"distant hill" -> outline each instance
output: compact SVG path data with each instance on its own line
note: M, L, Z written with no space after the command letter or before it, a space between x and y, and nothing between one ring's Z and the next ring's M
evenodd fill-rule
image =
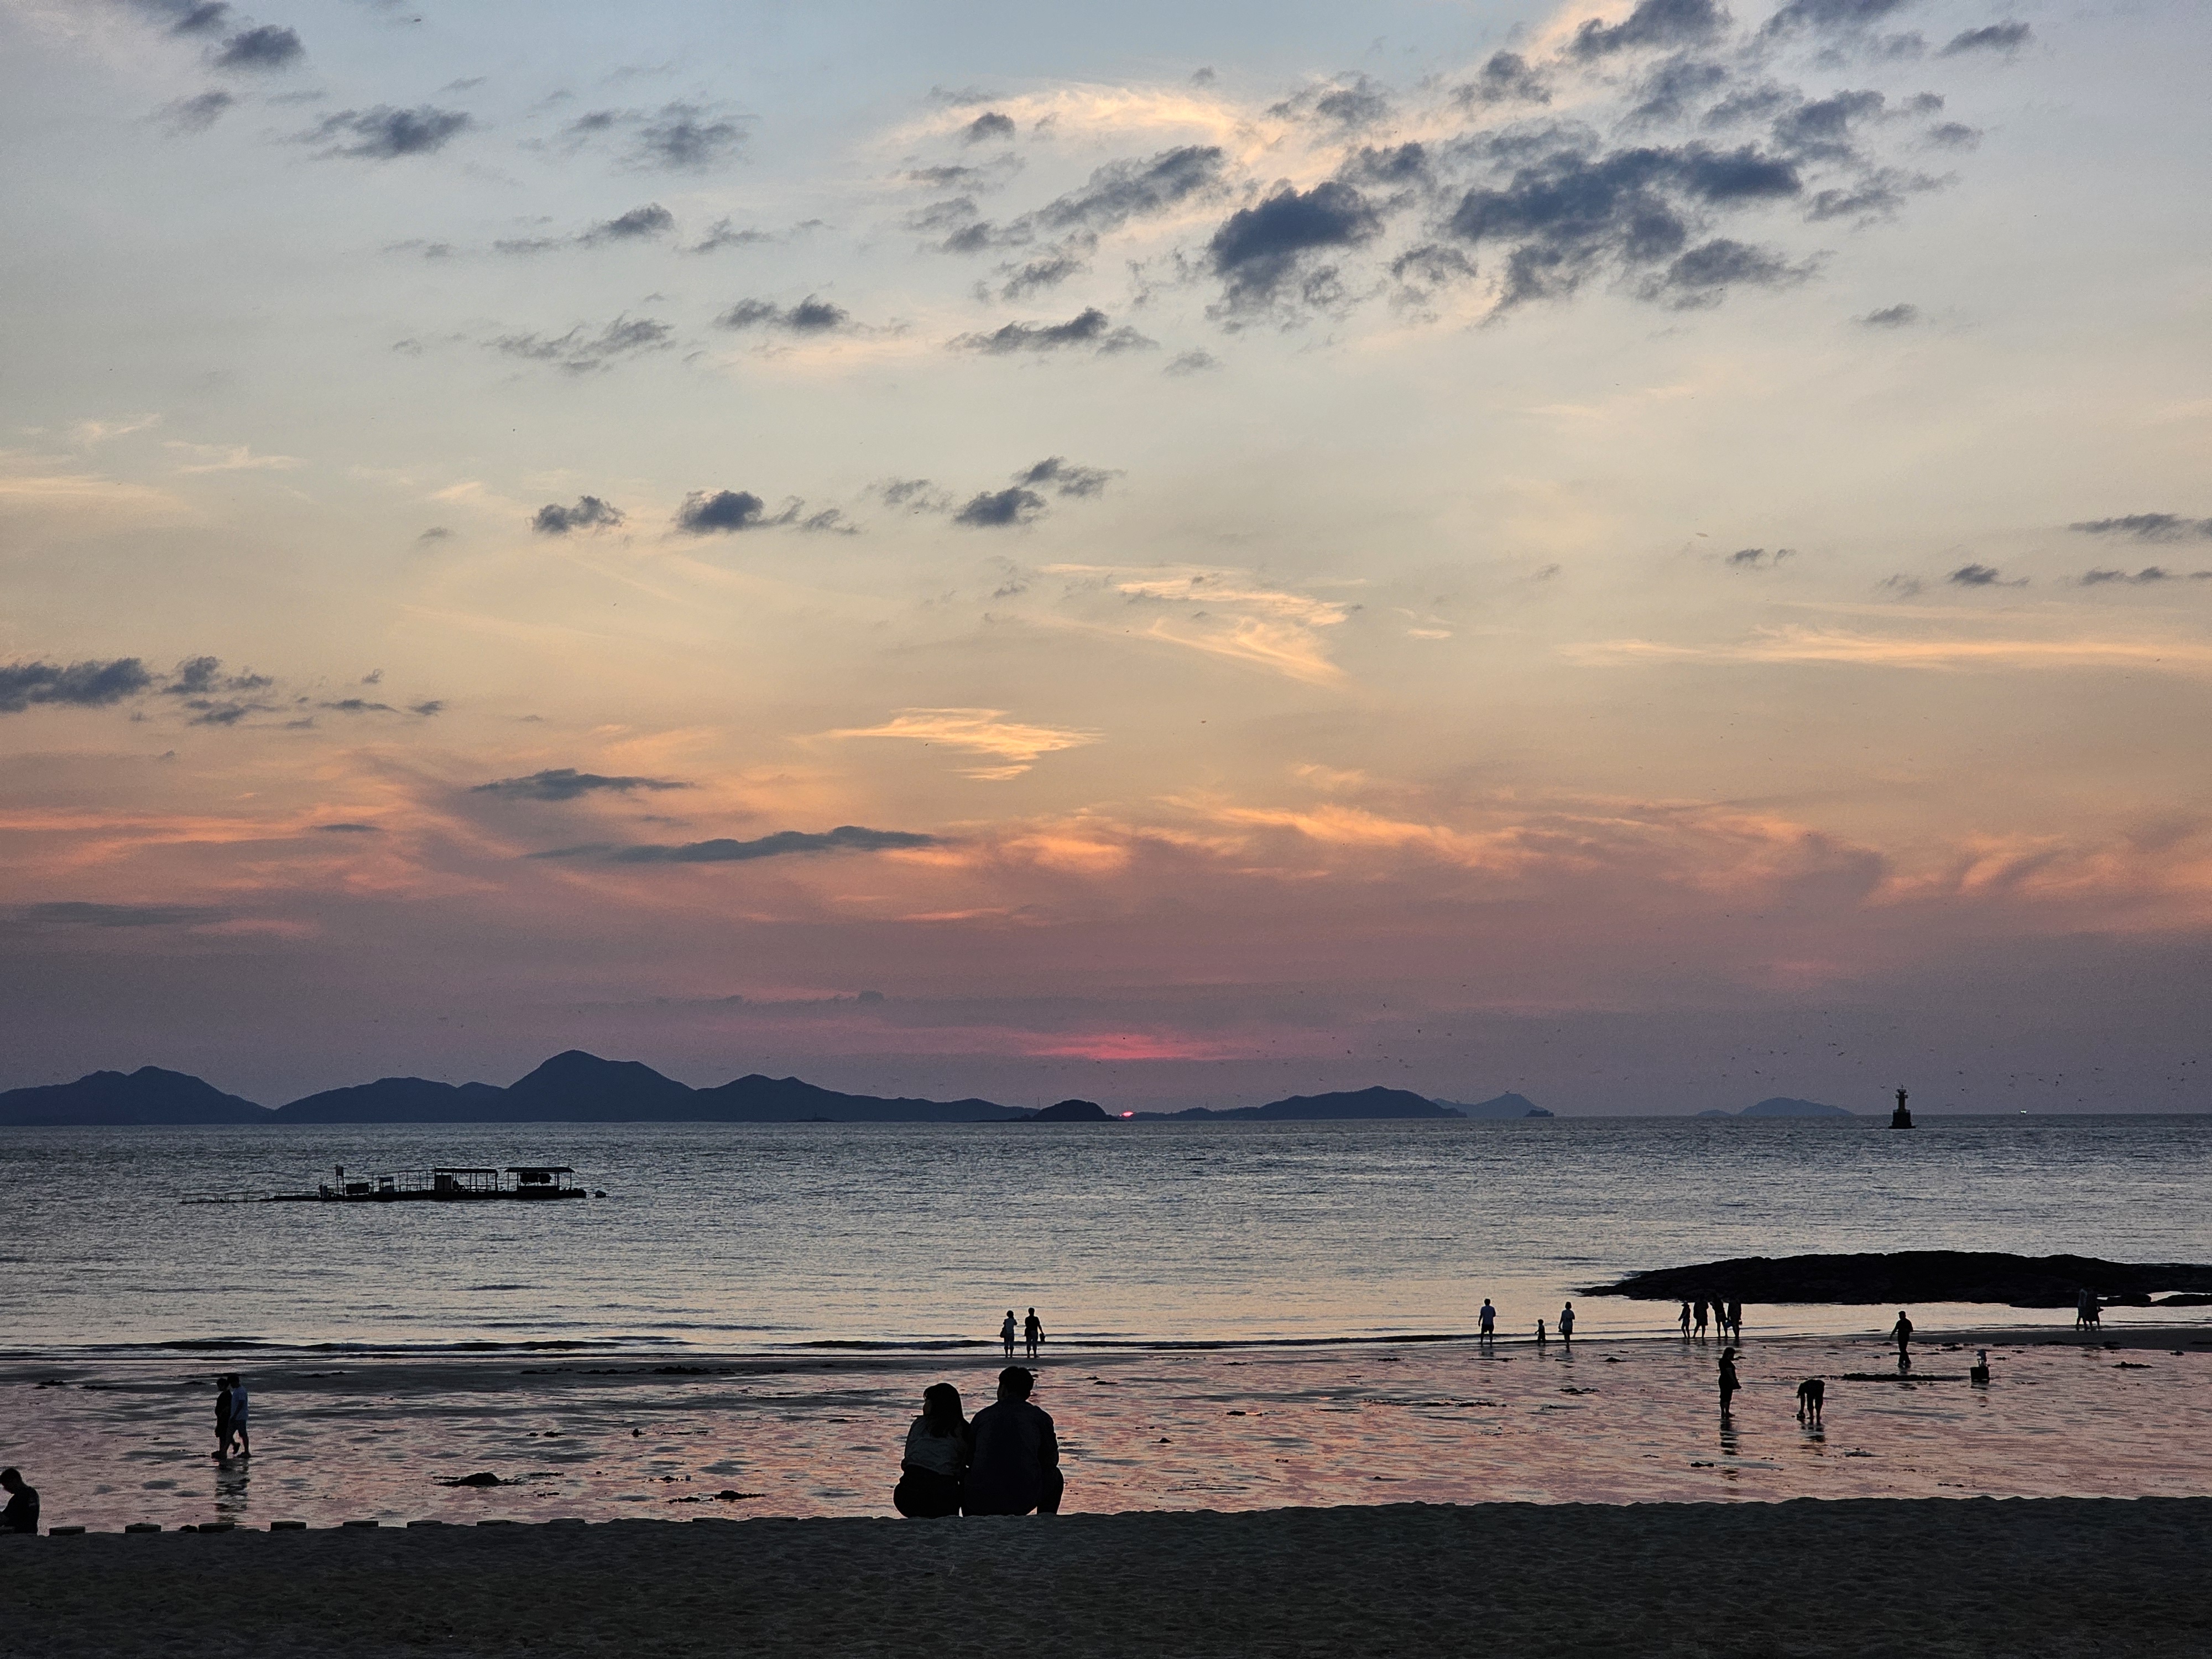
M1466 1118L1493 1120L1552 1117L1555 1115L1517 1093L1508 1092L1483 1102L1469 1104L1440 1101L1434 1103Z
M96 1072L70 1083L0 1091L0 1126L179 1125L270 1122L274 1115L268 1109L240 1097L222 1092L198 1078L149 1066L128 1074L112 1071Z
M336 1089L302 1097L278 1109L273 1115L279 1121L307 1123L430 1122L468 1121L472 1111L492 1116L507 1091L478 1082L456 1085L416 1078L386 1078L373 1083Z
M1170 1114L1139 1112L1133 1115L1137 1121L1194 1121L1214 1120L1311 1121L1434 1119L1458 1117L1460 1113L1410 1091L1376 1086L1364 1090L1288 1097L1261 1106L1224 1109L1194 1108Z
M1802 1099L1777 1097L1763 1100L1744 1109L1738 1115L1749 1118L1784 1117L1809 1117L1848 1118L1856 1115L1844 1109Z
M1030 1121L1109 1121L1109 1115L1097 1103L1080 1099L1067 1099L1040 1109L1030 1116Z
M696 1115L705 1121L869 1121L944 1122L1016 1121L1029 1115L1023 1110L972 1097L947 1102L908 1097L886 1098L839 1093L791 1078L774 1079L755 1073L697 1093L702 1104L714 1103Z

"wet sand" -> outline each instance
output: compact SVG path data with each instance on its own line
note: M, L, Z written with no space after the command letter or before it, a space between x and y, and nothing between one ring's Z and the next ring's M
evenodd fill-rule
M0 1612L9 1650L23 1655L467 1656L932 1655L1038 1652L1060 1656L1460 1654L1718 1656L2197 1655L2212 1649L2212 1595L2203 1568L2212 1536L2212 1498L1726 1504L1394 1506L921 1522L852 1519L180 1534L0 1539Z
M1725 1427L1713 1393L1717 1344L1644 1339L1534 1346L1526 1341L1194 1352L1047 1352L1037 1398L1060 1424L1072 1512L1238 1510L1401 1502L1587 1504L1955 1497L2197 1497L2212 1494L2212 1341L2201 1327L2123 1328L2081 1341L2063 1326L1966 1334L1918 1346L1913 1379L1897 1381L1893 1350L1869 1338L1750 1338L1740 1362L1745 1387ZM678 1363L599 1356L557 1358L493 1356L252 1359L253 1457L212 1461L212 1371L241 1364L225 1354L0 1364L11 1433L0 1452L40 1486L48 1525L306 1522L656 1517L887 1516L903 1433L927 1382L952 1380L974 1409L988 1401L998 1356L688 1357ZM1828 1378L1825 1426L1795 1420L1797 1381ZM1965 1376L1978 1346L1990 1349L1993 1386L1972 1388ZM481 1473L498 1486L446 1485Z

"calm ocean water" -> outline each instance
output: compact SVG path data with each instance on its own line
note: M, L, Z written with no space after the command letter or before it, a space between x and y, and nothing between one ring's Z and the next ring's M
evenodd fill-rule
M473 1342L687 1346L726 1352L831 1341L908 1346L991 1339L1006 1308L1038 1307L1055 1338L1091 1342L1343 1338L1470 1329L1486 1294L1518 1332L1584 1284L1639 1268L1741 1255L1926 1248L2074 1252L2135 1260L2212 1261L2212 1117L1932 1118L1911 1135L1860 1122L1623 1119L1491 1123L919 1126L607 1125L0 1130L0 1351L52 1353L188 1343L428 1349ZM180 1205L189 1190L307 1190L336 1163L356 1168L568 1162L608 1198L547 1206ZM1881 1322L1875 1310L1779 1309L1753 1315L1768 1332L1851 1330ZM1579 1305L1587 1334L1658 1331L1671 1309L1601 1299ZM1954 1322L2011 1317L1994 1310L1948 1310Z

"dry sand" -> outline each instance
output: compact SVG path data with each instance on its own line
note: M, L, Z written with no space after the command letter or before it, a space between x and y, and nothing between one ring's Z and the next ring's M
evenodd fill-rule
M2212 1650L2212 1498L1790 1502L1778 1504L1425 1505L922 1522L855 1519L675 1522L0 1539L0 1641L17 1655L640 1656L723 1654L1185 1656L1502 1654L1517 1656L2199 1656Z

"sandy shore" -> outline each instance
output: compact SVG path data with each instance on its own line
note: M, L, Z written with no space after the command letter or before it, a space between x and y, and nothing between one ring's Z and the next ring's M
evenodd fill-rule
M2198 1655L2212 1650L2212 1499L1791 1502L1779 1504L1424 1505L924 1522L850 1519L550 1525L0 1540L0 1614L10 1652L30 1655L616 1655L793 1654L1320 1655L1950 1656Z

